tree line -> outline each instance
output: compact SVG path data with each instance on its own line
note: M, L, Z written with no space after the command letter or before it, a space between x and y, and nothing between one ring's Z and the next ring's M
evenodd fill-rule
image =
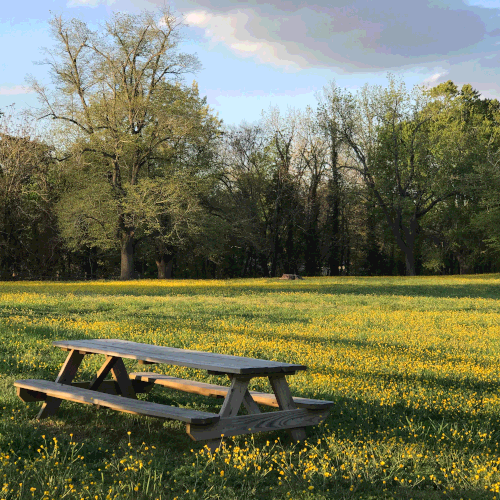
M484 98L470 85L457 86L451 81L430 88L416 87L410 90L390 74L386 86L368 85L353 93L331 82L317 97L316 108L264 111L259 123L225 127L200 95L196 82L187 85L184 76L201 68L197 57L180 52L182 21L166 9L154 14L116 14L96 31L77 19L52 18L50 26L55 45L45 60L53 82L48 87L33 79L29 82L41 102L37 114L16 114L11 108L0 110L0 274L3 279L22 278L76 279L154 277L218 277L277 276L284 272L308 275L367 275L500 272L500 102Z

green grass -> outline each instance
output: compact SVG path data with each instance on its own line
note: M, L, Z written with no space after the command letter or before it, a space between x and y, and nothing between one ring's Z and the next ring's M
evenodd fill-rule
M134 499L314 499L500 499L500 380L498 365L500 346L500 275L487 276L400 278L309 278L302 281L267 280L92 282L68 283L16 282L0 283L0 470L2 475L0 499L58 498L83 499L129 498ZM24 403L15 395L13 380L25 378L55 379L66 354L50 346L53 340L104 337L307 364L309 370L289 378L293 394L332 400L336 403L325 425L307 428L307 443L292 444L286 432L260 434L225 441L223 449L212 457L188 438L182 423L138 417L64 401L56 417L37 422L38 403ZM217 412L221 401L158 388L146 397L152 401ZM223 379L180 367L152 366L163 373L226 384ZM91 355L82 364L80 380L90 379L103 360ZM263 380L253 379L252 388L270 390Z

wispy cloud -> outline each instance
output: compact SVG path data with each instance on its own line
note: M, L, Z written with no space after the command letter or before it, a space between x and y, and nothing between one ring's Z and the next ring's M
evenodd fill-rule
M202 10L188 12L185 16L185 20L188 25L203 29L205 36L213 45L221 43L234 53L242 57L252 57L257 61L293 70L298 69L304 61L299 57L289 54L284 44L276 40L268 40L255 36L250 32L249 28L253 21L254 14L250 11L240 10L230 14L215 14Z
M278 0L271 2L250 2L242 0L177 0L176 7L185 14L188 24L205 30L205 35L211 42L224 45L241 56L280 66L297 66L301 68L333 68L343 73L389 70L417 65L432 65L439 61L449 61L451 57L468 56L468 60L477 59L477 55L493 46L500 19L500 9L486 8L466 4L464 0L453 0L397 2L390 0L377 0L375 9L373 0L312 0L306 4L298 0Z
M93 8L98 6L102 4L107 5L111 5L117 1L115 0L68 0L67 5L67 7L80 7L85 6Z
M440 80L447 75L448 75L449 71L445 70L444 70L436 72L429 77L425 79L421 82L425 85L435 85Z
M28 94L33 92L33 90L29 87L19 85L15 85L15 86L8 87L4 86L0 87L0 95L13 95Z

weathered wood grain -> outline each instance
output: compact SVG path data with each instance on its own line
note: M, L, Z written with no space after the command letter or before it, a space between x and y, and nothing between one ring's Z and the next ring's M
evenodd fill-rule
M144 382L148 382L180 391L207 396L222 398L226 397L229 387L222 386L196 381L181 379L167 375L163 375L149 372L134 372L129 375L131 379L140 380Z
M129 377L122 359L118 358L111 368L111 371L113 378L117 383L119 387L121 395L130 398L137 399L133 386Z
M146 372L135 372L130 374L130 378L135 380L153 383L162 386L186 392L208 396L221 398L226 396L229 389L228 387L196 381L182 379L170 376ZM299 397L292 398L298 408L320 409L333 407L334 402L330 401L311 399ZM256 403L264 406L279 407L275 394L265 393L254 391L249 391L250 395Z
M208 424L216 422L220 419L219 415L211 413L170 406L108 394L50 381L30 379L26 380L18 380L13 384L18 388L47 394L48 397L67 400L87 404L93 404L124 412L160 418L179 420L186 423L192 423L198 425Z
M91 381L73 382L72 381L71 385L77 387L94 390L105 393L116 395L122 395L118 383L114 380L106 380L101 383L97 389L91 389ZM154 383L149 383L138 380L131 380L132 385L135 393L138 394L145 393L149 393L154 386Z
M238 412L242 404L249 382L249 378L233 376L232 378L231 387L229 389L219 414L221 418L235 416Z
M20 399L26 402L42 401L48 399L46 394L17 387L17 394ZM116 381L112 380L105 380L99 385L98 389L92 389L105 393L115 395L121 395L120 389ZM143 393L149 393L152 388L153 388L154 384L140 381L141 380L131 380L134 390L136 394ZM80 382L72 382L70 386L86 389L90 389L91 381L84 381Z
M236 416L241 406L245 396L248 391L248 385L250 378L246 377L230 376L231 382L231 386L228 390L227 395L220 410L219 414L221 418L226 417ZM221 442L220 438L208 440L207 445L212 452L219 447Z
M17 387L17 394L20 399L25 402L37 402L44 401L47 399L47 395L44 393L33 391L19 387Z
M274 393L279 406L280 410L293 410L297 408L297 406L292 398L288 384L284 375L279 376L270 376L269 379ZM290 433L291 437L296 441L300 441L305 440L306 437L305 428L291 428Z
M64 349L73 349L87 353L96 353L125 358L140 360L152 363L162 363L200 369L209 370L215 373L230 374L256 374L279 373L291 373L301 370L306 370L306 366L286 363L213 353L144 344L117 339L88 339L90 340L60 341L54 342L53 345Z
M70 384L75 376L78 369L84 357L84 354L76 350L71 350L68 355L55 381L60 384ZM61 400L53 397L47 397L40 410L37 416L38 419L43 419L55 414L61 404Z
M89 389L92 390L98 390L104 380L111 370L112 367L119 358L111 356L107 356L103 364L90 384Z
M245 407L249 414L254 414L261 413L261 412L257 404L250 393L251 392L247 389L244 396L243 403Z
M283 411L239 416L226 418L222 418L216 423L203 426L191 424L187 425L187 433L194 440L214 440L223 436L230 437L243 434L301 428L305 426L316 425L324 421L330 411L326 410L316 410L298 409Z

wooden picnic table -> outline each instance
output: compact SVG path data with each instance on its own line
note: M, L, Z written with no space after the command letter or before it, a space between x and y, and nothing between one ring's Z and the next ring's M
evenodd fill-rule
M90 339L86 340L56 341L53 345L69 352L55 382L43 380L17 380L15 384L19 397L25 401L44 401L37 418L46 418L56 413L63 399L88 404L93 404L120 411L182 421L187 424L187 433L194 440L207 440L210 448L215 449L220 442L221 437L275 430L288 429L294 440L302 440L306 437L304 427L321 423L327 416L334 402L297 397L292 397L286 376L307 369L302 365L145 344L117 339ZM137 399L137 393L148 393L154 385L201 395L224 398L219 414L160 404ZM227 375L230 380L230 387L173 377L150 372L135 372L128 375L123 358L136 360L143 364L166 364L205 370L210 374ZM83 382L73 382L84 357L93 354L105 355L104 363L91 381ZM248 390L249 381L256 376L269 379L274 394L262 393ZM261 413L259 405L278 407L277 411ZM237 415L243 405L247 411L247 415ZM104 380L111 372L112 380Z

